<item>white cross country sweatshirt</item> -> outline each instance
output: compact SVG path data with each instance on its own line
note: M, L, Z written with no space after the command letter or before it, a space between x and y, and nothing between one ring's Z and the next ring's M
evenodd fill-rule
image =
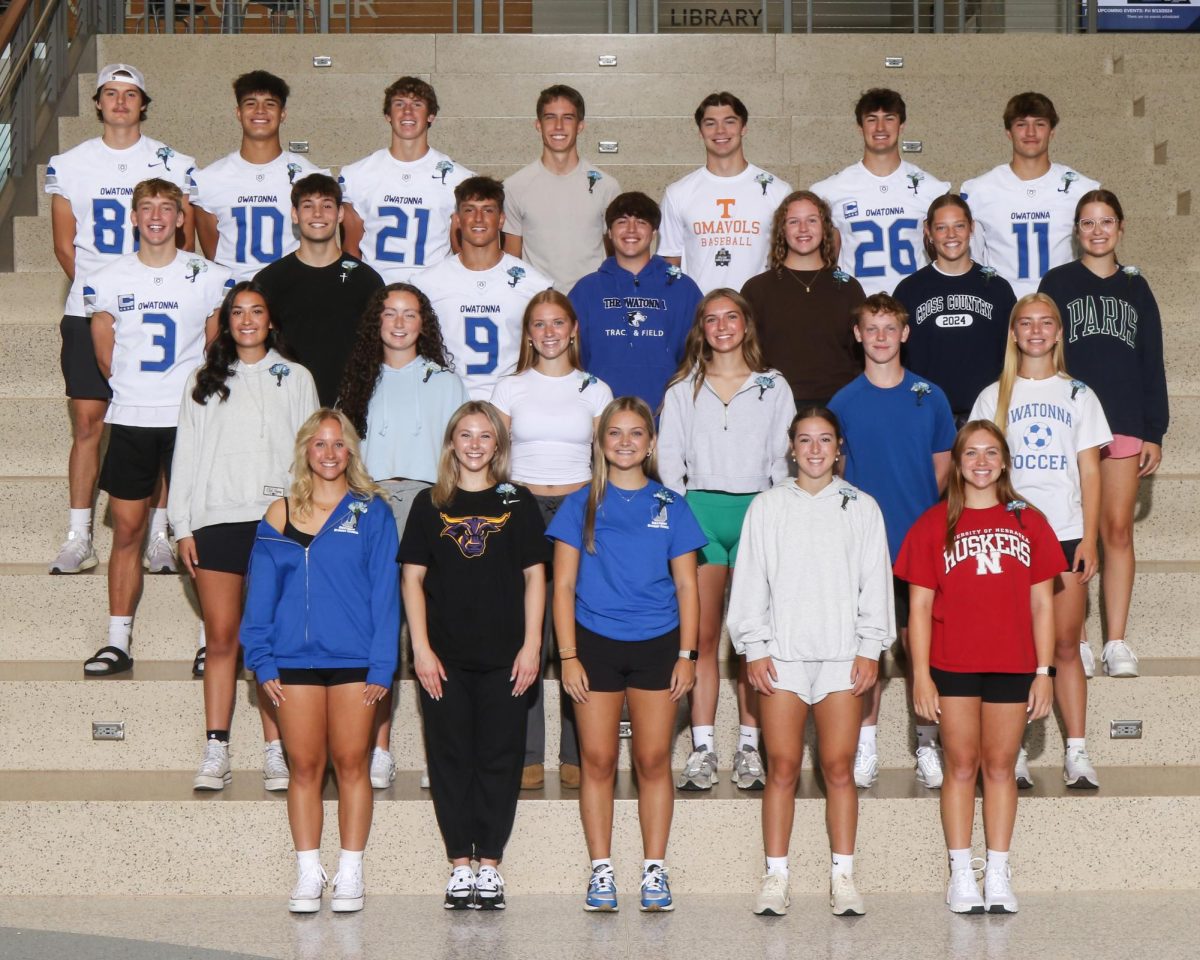
M735 651L751 661L770 656L782 661L847 661L859 656L877 659L896 637L892 578L884 521L875 499L845 481L835 480L815 495L808 494L791 479L757 496L750 505L743 525L727 620Z

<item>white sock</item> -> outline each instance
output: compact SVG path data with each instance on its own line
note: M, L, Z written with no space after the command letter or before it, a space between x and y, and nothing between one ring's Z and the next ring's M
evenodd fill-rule
M348 874L354 872L361 872L363 860L364 851L352 851L344 849L340 849L338 872Z
M927 725L917 724L916 729L918 748L928 746L934 746L937 742L938 729L937 725Z
M657 866L660 870L664 869L665 861L661 859L645 859L643 863L643 873L652 866Z
M853 855L845 855L833 853L831 861L831 876L840 874L848 876L853 876Z
M278 739L270 741L266 741L264 744L264 750L274 747L282 749L282 741Z
M452 867L452 875L461 871L465 871L469 875L473 875L474 873L469 863L464 865L457 865Z
M739 732L738 751L741 751L744 747L748 746L758 751L760 730L755 726L739 725Z
M1066 738L1066 749L1071 750L1069 749L1076 748L1083 749L1085 746L1085 738Z
M612 869L612 862L611 858L599 858L591 861L592 870L602 866L606 866Z
M297 851L297 860L298 872L302 874L310 870L316 870L320 869L320 852L318 848L313 850Z
M206 630L203 621L201 621L199 626L198 647L206 647Z
M714 734L715 729L713 725L705 726L692 726L691 730L694 750L698 750L703 748L715 752L714 747L715 743Z
M159 534L166 535L168 525L166 508L154 508L150 509L149 536L152 539Z
M109 616L108 645L121 649L124 653L129 653L133 619L133 616Z
M373 748L373 752L372 757L381 755L386 756L389 754L389 751L383 748L377 746Z
M859 740L859 745L865 748L865 752L869 755L873 755L877 753L876 741L877 725L865 725L860 727Z
M69 508L69 531L74 531L90 539L92 528L92 508Z
M1003 871L1007 868L1009 861L1009 852L1000 852L989 849L987 851L986 870L990 871L992 870Z
M951 871L970 869L971 855L971 848L963 849L948 849L950 864Z
M767 856L766 863L767 874L780 874L786 878L789 874L787 857L773 857Z

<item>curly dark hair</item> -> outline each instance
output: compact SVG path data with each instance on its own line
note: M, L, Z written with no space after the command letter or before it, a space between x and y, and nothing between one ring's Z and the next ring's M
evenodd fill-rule
M417 344L418 356L451 370L453 358L446 348L437 316L427 296L417 287L407 283L392 283L376 291L368 302L358 328L357 336L346 364L339 390L338 408L350 419L360 436L366 437L368 405L380 379L384 356L383 344L380 335L380 321L386 300L392 292L407 292L416 298L421 318L421 328Z
M205 362L198 372L195 386L192 392L192 400L201 405L206 405L209 398L215 394L222 403L229 398L230 392L227 380L233 373L233 366L238 360L236 345L231 333L230 318L235 299L241 292L251 292L261 297L267 309L268 317L273 317L274 312L265 289L256 280L247 280L238 283L230 290L221 305L218 316L218 333L205 352ZM291 358L277 329L272 323L264 346Z

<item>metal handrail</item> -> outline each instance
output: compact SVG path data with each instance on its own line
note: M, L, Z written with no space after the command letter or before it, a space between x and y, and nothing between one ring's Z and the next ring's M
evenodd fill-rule
M8 8L0 19L0 50L7 47L16 33L25 14L26 9L34 0L15 0Z
M21 72L32 57L37 45L43 41L38 39L46 26L64 0L49 0L33 26L26 42L20 53L11 63L8 76L0 88L0 112L4 111L4 105L8 103L14 89L21 78Z

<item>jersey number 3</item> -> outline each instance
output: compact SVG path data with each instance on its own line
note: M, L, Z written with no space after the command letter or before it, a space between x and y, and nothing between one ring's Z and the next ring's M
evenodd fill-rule
M151 337L151 344L162 350L162 356L156 360L142 360L140 364L140 370L147 372L163 372L168 370L175 364L176 350L176 325L174 321L169 315L162 313L143 313L142 318L143 325L157 325L162 327L162 333Z
M885 250L885 236L883 227L878 223L869 220L852 222L851 228L854 233L868 235L855 249L854 275L859 278L886 276L887 268L883 265L867 266L866 259L869 254L880 253ZM918 228L918 221L914 219L899 219L892 222L886 233L886 245L891 268L895 274L906 275L914 273L917 267L916 252L911 242L902 235L905 230L914 230Z

